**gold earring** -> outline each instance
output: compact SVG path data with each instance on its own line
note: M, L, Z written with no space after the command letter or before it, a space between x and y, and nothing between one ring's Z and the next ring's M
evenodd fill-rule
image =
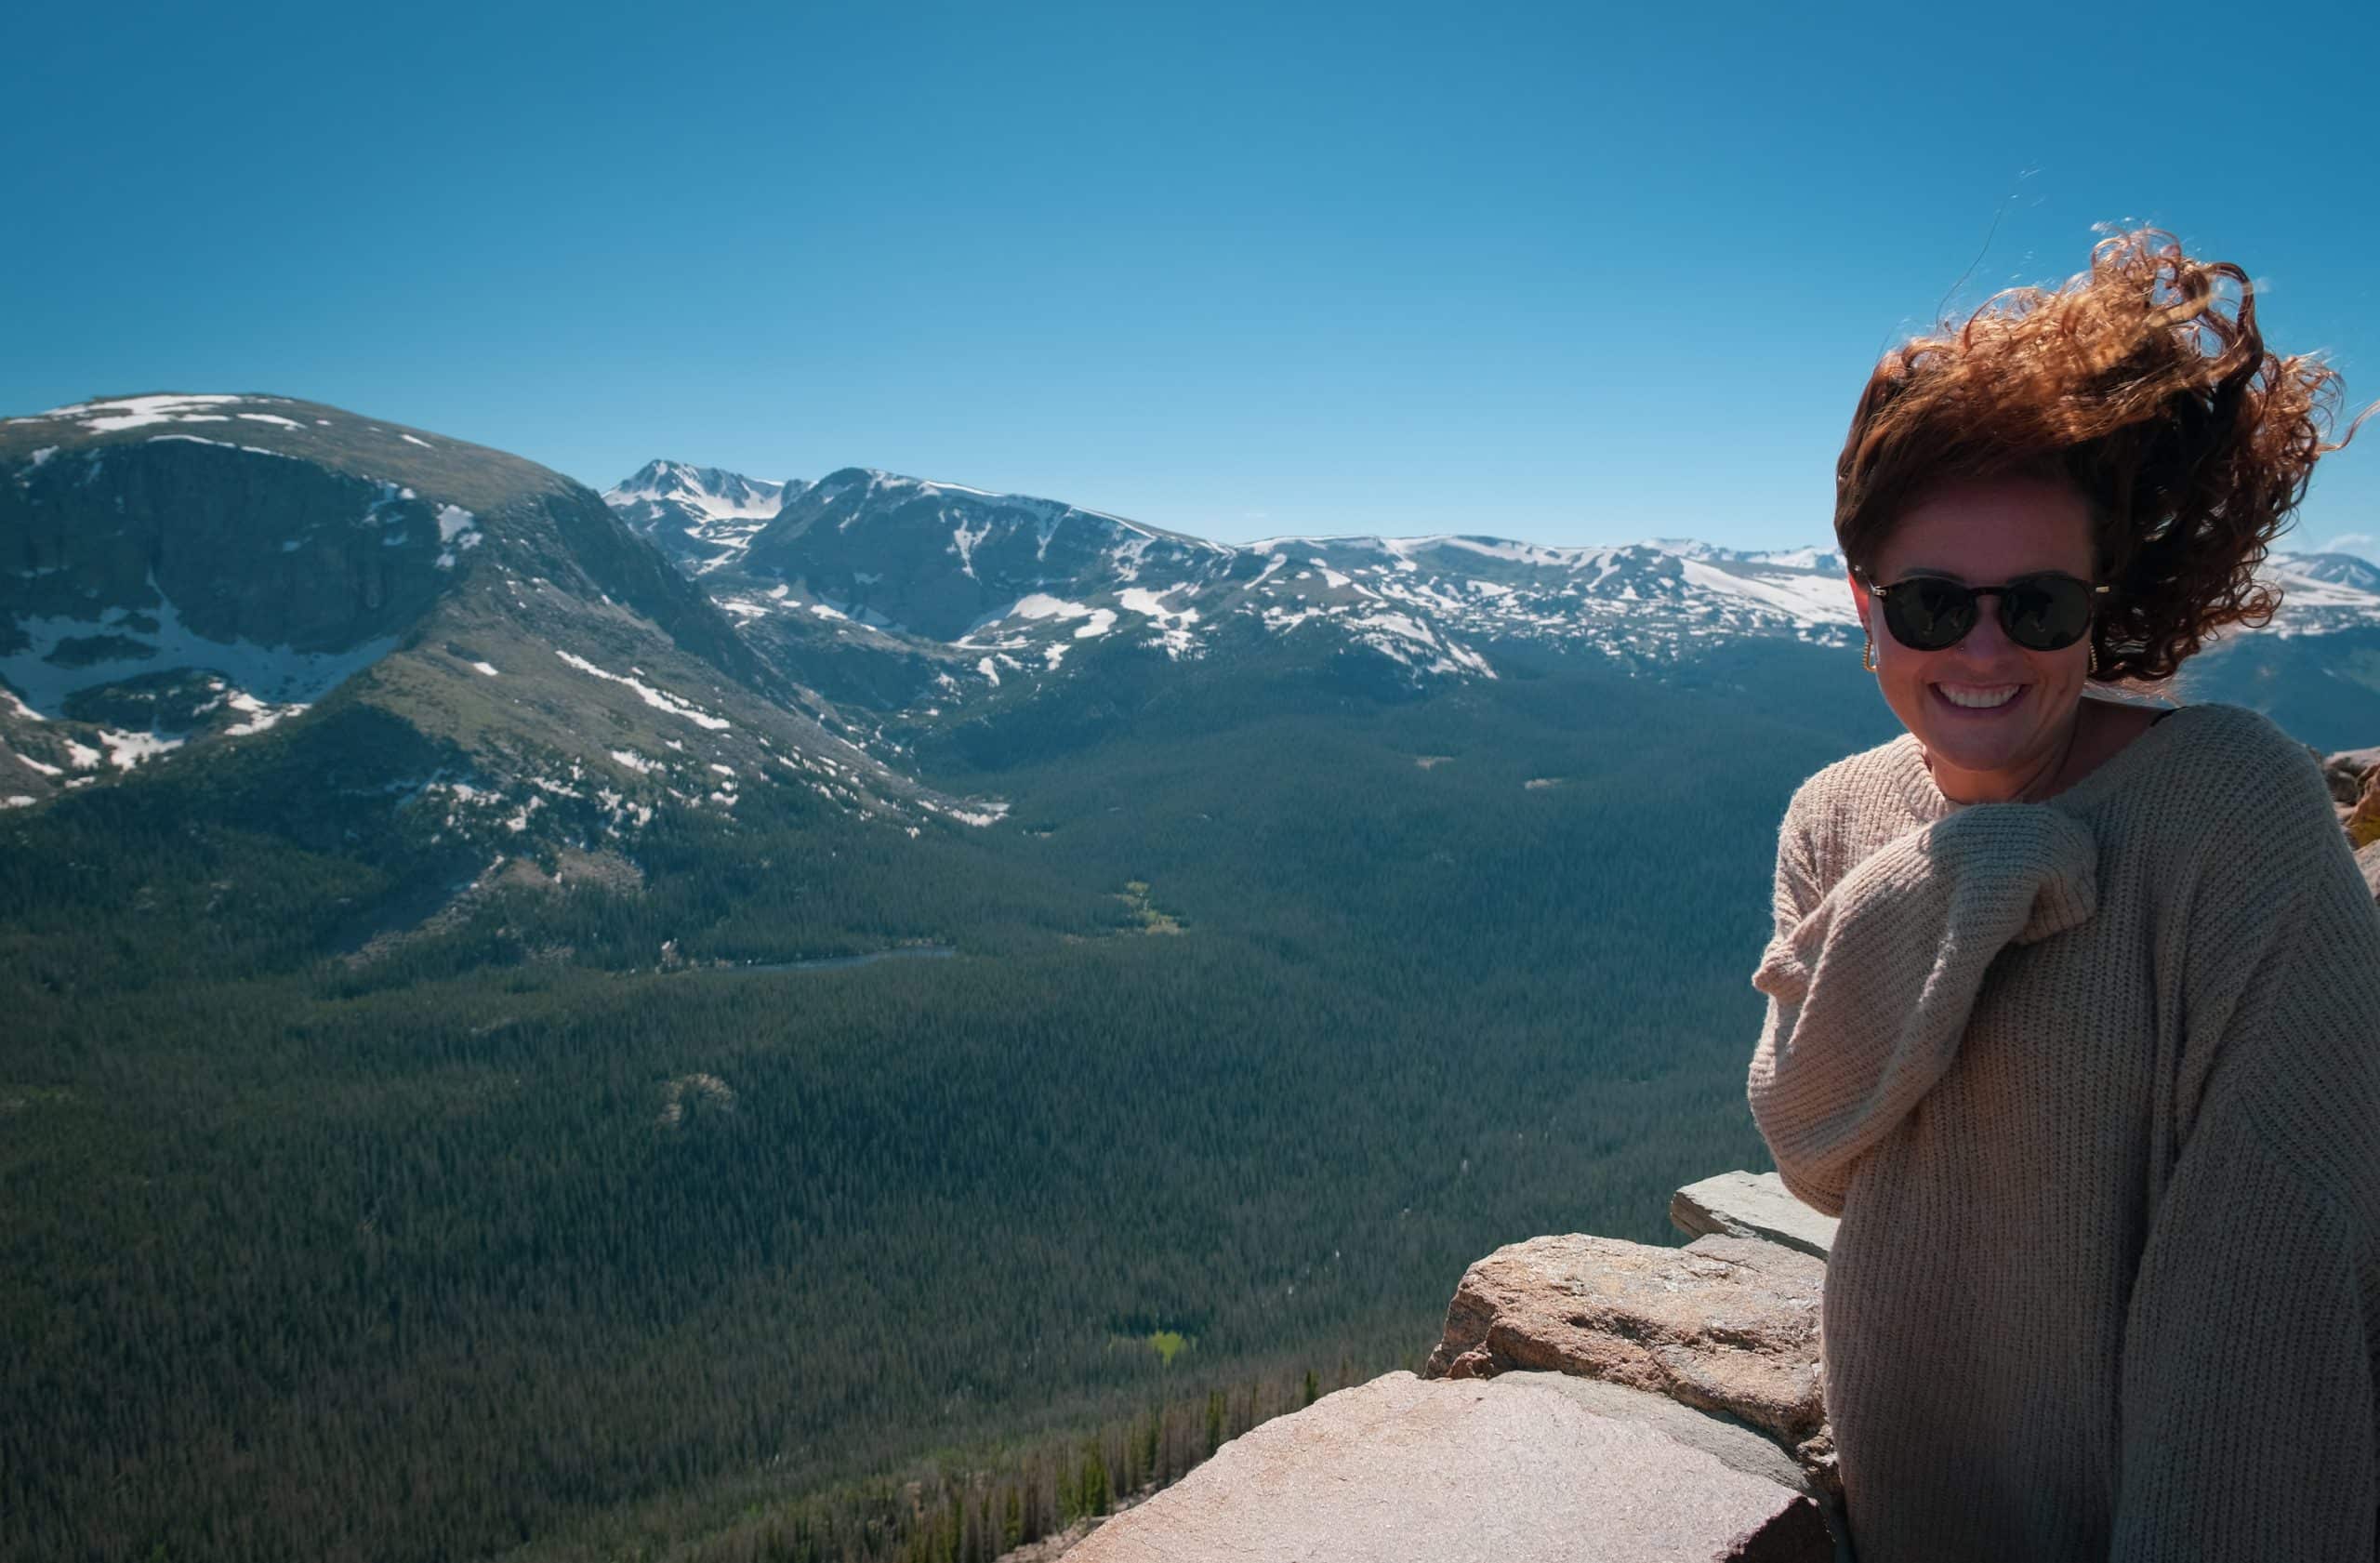
M1863 646L1862 660L1863 669L1872 673L1880 673L1881 669L1872 659L1872 631L1866 628L1863 620L1863 633L1867 638Z
M2097 666L2095 642L2088 644L2088 662L2086 671L2086 676L2096 676Z

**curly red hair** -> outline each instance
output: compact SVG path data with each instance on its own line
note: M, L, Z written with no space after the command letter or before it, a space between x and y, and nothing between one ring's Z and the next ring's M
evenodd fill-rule
M2089 270L2057 288L2020 287L1995 295L1964 322L1906 342L1877 364L1859 400L1837 468L1836 538L1847 563L1865 570L1906 508L1926 489L1950 481L2025 473L2069 480L2091 504L2097 579L2109 585L2092 629L2099 682L2162 682L2225 625L2269 623L2281 593L2254 574L2303 497L2317 458L2347 443L2327 441L2344 391L2337 373L2311 357L2268 352L2256 323L2254 285L2236 264L2193 260L2169 232L2146 229L2108 237L2094 247Z

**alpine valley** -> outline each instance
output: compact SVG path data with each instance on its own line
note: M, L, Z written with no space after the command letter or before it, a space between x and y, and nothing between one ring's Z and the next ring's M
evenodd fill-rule
M1743 1103L1778 818L1803 776L1900 730L1866 677L1840 560L1818 547L1750 553L1673 538L1563 549L1497 540L1493 486L1441 536L1210 541L1071 505L850 467L804 482L654 460L604 495L502 451L283 396L153 393L0 420L0 1510L10 1556L320 1558L707 1556L916 1553L921 1488L1012 1473L1047 1508L1031 1450L1144 1425L1162 1468L1179 1405L1236 1408L1281 1378L1336 1384L1419 1359L1462 1266L1506 1240L1566 1230L1660 1242L1668 1192L1718 1167L1769 1165ZM2349 555L2274 554L2281 613L2210 647L2163 695L2254 706L2323 751L2380 742L2380 568Z

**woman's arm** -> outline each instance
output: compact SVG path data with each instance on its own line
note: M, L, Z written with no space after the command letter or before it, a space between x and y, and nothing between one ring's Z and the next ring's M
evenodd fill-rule
M2380 1439L2373 1367L2380 1305L2380 921L2314 766L2303 750L2274 738L2226 776L2194 831L2198 885L2185 917L2178 1004L2184 1038L2168 1144L2124 1319L2121 1379L2122 1443L2112 1556L2128 1563L2241 1556L2371 1562L2380 1522Z
M2122 1369L2122 1461L2110 1556L2114 1563L2190 1563L2208 1558L2287 1558L2293 1563L2373 1563L2380 1508L2380 1464L2365 1286L2372 1273L2350 1215L2276 1153L2270 1133L2235 1097L2203 1114L2155 1216L2125 1318Z
M2048 937L2089 918L2096 905L2096 846L2079 820L2043 804L1977 804L1895 840L1818 895L1798 810L1790 810L1780 833L1776 896L1777 930L1752 981L1771 1001L1747 1080L1751 1109L1790 1192L1826 1214L1840 1215L1854 1162L1894 1128L1950 1067L1989 962L2006 946Z

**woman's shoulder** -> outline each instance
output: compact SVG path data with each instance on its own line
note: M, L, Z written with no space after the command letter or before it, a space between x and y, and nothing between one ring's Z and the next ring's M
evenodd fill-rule
M2293 789L2323 801L2326 818L2328 793L2315 751L2291 735L2265 713L2247 707L2219 702L2204 702L2178 708L2132 741L2144 746L2143 787L2162 789L2202 811L2254 813L2280 801Z
M1924 776L1924 761L1915 736L1905 731L1888 740L1828 763L1804 780L1792 794L1783 826L1815 842L1838 840L1848 833L1904 828L1923 821L1914 809L1912 776Z
M2188 881L2211 875L2227 882L2281 884L2319 873L2352 873L2352 858L2316 753L2263 712L2242 706L2210 701L2183 707L2138 735L2107 765L2108 777L2085 776L2069 805L2113 851L2167 860ZM2053 807L2068 804L2063 795L2048 801Z

